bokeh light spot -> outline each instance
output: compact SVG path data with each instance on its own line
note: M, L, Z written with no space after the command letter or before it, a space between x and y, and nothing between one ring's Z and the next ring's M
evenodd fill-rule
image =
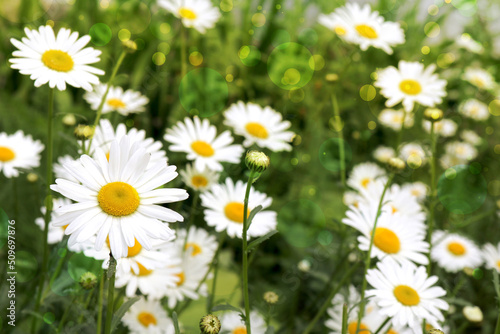
M239 51L238 54L239 58L242 63L247 66L254 66L258 64L261 59L261 52L254 46L249 45L251 46L242 46Z
M251 19L252 23L255 27L262 27L266 22L266 18L264 14L260 13L255 13L252 17Z
M321 55L317 54L311 57L309 61L309 65L313 70L318 71L322 69L325 65L325 61L323 57Z
M203 62L203 56L200 52L196 51L194 52L192 52L189 56L189 62L194 66L198 66L202 64Z
M151 22L151 12L148 6L143 2L139 0L130 0L124 2L117 11L117 22L119 27L123 29L128 29L131 33L136 34L142 33L144 31L148 28Z
M440 33L440 27L438 23L434 22L428 22L424 27L424 31L427 37L432 38L433 38L437 37Z
M425 55L429 54L430 52L430 47L428 46L423 46L421 49L421 53Z
M120 29L118 33L118 38L122 41L128 41L130 39L131 35L130 31L127 29Z
M112 31L110 27L106 24L104 23L96 23L90 28L89 35L91 36L91 40L94 45L99 46L103 46L109 43L112 37Z
M490 113L491 114L495 116L500 116L500 100L498 99L493 99L489 104L488 109Z
M157 52L153 54L152 59L153 63L158 66L160 66L164 64L166 60L166 56L161 52Z
M376 90L374 86L369 84L362 86L360 90L360 97L365 101L370 101L374 99L376 95Z
M307 84L311 79L314 71L310 66L309 61L312 56L308 49L301 45L296 43L285 43L276 47L271 53L268 59L268 74L270 78L278 87L289 90L296 88L300 88Z
M290 90L288 94L291 101L295 103L298 103L304 100L305 94L304 90L301 88L298 88Z

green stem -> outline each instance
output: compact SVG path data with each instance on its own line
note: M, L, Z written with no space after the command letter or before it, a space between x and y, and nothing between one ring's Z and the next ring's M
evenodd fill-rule
M344 275L340 281L335 288L331 290L330 294L325 301L322 306L313 319L309 324L303 334L307 334L311 332L318 321L326 311L331 304L332 300L334 297L349 278L358 266L359 262L350 267L348 271Z
M88 305L90 304L90 300L92 299L92 294L93 296L94 289L88 291L88 295L86 299L85 300L83 309L86 310L88 309ZM82 322L84 315L83 311L82 314L79 316L78 321L77 323L80 324Z
M500 311L497 319L496 328L494 334L500 334Z
M367 272L371 265L371 252L373 245L375 233L374 232L376 229L378 221L380 215L384 197L387 190L392 181L394 174L391 174L388 179L381 196L379 202L375 220L371 234L370 242L368 251L366 255L365 265L362 285L361 296L361 300L356 329L356 333L358 333L362 319L363 318L366 305L365 295L365 291L367 286L367 279L366 281Z
M207 303L206 310L207 314L210 313L211 310L213 306L213 301L215 296L216 286L217 277L218 271L218 254L216 254L214 269L214 274L212 282L212 289L210 294L207 299Z
M69 253L70 252L66 249L64 256L60 256L57 266L49 281L49 285L45 290L42 296L42 301L46 298L47 294L50 289L50 288L55 280L59 275L61 271L67 257Z
M374 334L378 334L382 329L391 319L392 318L388 317L386 319L379 327L374 333Z
M187 59L186 61L187 55L187 46L186 33L186 29L181 23L180 35L181 33L181 41L180 39L181 47L181 80L184 78L187 72Z
M104 272L105 271L101 270L101 277L99 286L98 303L97 327L96 334L100 334L102 329L102 318L103 302L104 282Z
M35 313L39 312L46 276L48 269L48 259L49 255L48 238L48 231L51 218L52 208L52 199L50 187L52 183L52 172L53 150L53 117L54 95L54 89L49 89L47 125L47 154L46 187L46 192L45 205L46 209L45 216L45 221L43 239L43 252L42 269L36 300L34 311ZM34 317L32 323L31 332L34 333L36 329L37 321L37 317Z
M342 321L341 334L347 334L348 320L348 308L347 303L345 303L343 304L342 313Z
M337 132L338 136L338 140L340 160L340 167L341 181L344 188L346 187L346 179L345 156L345 152L343 134L343 127L342 120L340 114L337 98L334 92L332 95L332 103L334 115L334 127Z
M116 261L111 252L110 253L110 261L107 275L109 280L108 285L107 308L106 316L105 329L104 334L111 334L111 324L113 316L114 310L114 293L115 287L116 265Z
M196 212L199 200L199 191L195 191L193 198L192 206L191 207L190 214L188 222L186 226L186 234L184 239L183 248L181 249L185 250L186 249L186 245L187 243L189 230L194 221L194 219Z
M71 307L75 302L77 298L76 295L74 298L73 296L71 303L66 307L64 312L61 318L59 325L57 329L57 333L60 333L62 329L71 308Z
M436 141L437 143L435 132L435 122L431 122L430 136L431 138L431 162L430 160L431 168L431 188L429 206L429 214L428 231L427 240L429 244L428 259L427 272L429 276L431 274L432 266L431 256L432 244L432 235L434 227L435 204L436 192L436 155Z
M244 201L243 223L242 246L242 270L243 290L245 310L245 321L247 332L247 334L251 334L250 311L250 306L248 286L248 263L247 242L247 238L248 220L247 222L249 196L252 183L256 173L254 169L251 169L246 189Z

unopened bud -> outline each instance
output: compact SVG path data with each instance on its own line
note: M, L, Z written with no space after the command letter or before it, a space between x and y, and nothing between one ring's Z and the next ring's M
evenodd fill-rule
M443 111L439 109L435 108L429 108L424 111L424 118L432 122L437 122L443 119L444 115Z
M126 52L130 53L134 53L138 49L137 44L136 42L129 39L129 40L124 41L123 40L122 45Z
M482 321L483 319L483 314L480 308L476 306L465 306L462 311L466 319L472 322L476 322L477 323Z
M338 74L334 73L330 73L325 76L326 81L333 82L338 80L339 78Z
M92 137L94 133L95 129L93 126L79 124L75 129L74 134L75 135L77 139L82 139L80 140L88 139L92 138Z
M221 325L220 321L215 315L209 314L201 318L199 325L202 334L216 334L220 333Z
M37 182L38 178L38 175L35 173L28 173L27 176L27 180L32 183L33 183Z
M391 168L391 171L396 172L394 173L400 172L405 169L406 165L404 161L402 159L398 158L390 158L387 163L389 167L390 170Z
M249 151L246 156L245 161L248 168L257 172L261 173L266 170L269 167L270 163L270 159L265 153L257 151Z
M89 290L93 289L96 285L97 283L97 279L96 275L91 272L87 272L83 274L82 274L79 281L80 285L83 289Z
M267 303L271 304L275 304L278 302L279 298L279 297L275 292L271 291L268 291L264 293L263 298Z
M62 119L63 124L66 126L74 126L76 123L76 119L74 115L75 114L66 114Z

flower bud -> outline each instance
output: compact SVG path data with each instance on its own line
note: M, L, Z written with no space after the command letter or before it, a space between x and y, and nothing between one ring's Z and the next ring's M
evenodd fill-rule
M33 183L37 182L38 178L38 175L35 173L28 173L26 178L29 182Z
M129 39L129 40L124 41L123 40L122 45L126 52L131 53L133 53L138 50L136 42Z
M66 114L62 119L62 123L66 126L74 126L76 123L76 119L74 114Z
M476 306L465 306L463 309L463 314L468 321L477 323L482 321L483 319L483 314L480 308Z
M435 108L429 108L424 111L424 118L432 122L437 122L443 119L444 115L443 111L439 109Z
M214 315L210 314L208 314L201 318L199 325L200 326L201 334L218 334L221 328L221 324L219 319Z
M96 275L91 272L87 272L83 274L82 274L79 281L80 286L84 289L89 290L93 289L96 285L97 283L97 279Z
M398 158L390 158L387 163L390 170L396 173L400 172L405 169L406 165L404 161L402 159Z
M75 129L74 134L75 135L77 139L79 139L83 140L92 138L92 137L94 133L95 129L93 126L79 124Z
M249 151L246 156L245 161L248 168L257 172L261 173L266 170L269 167L270 163L270 159L265 153L257 151Z
M268 291L264 293L263 298L268 304L275 304L278 302L279 298L279 297L275 292L271 291Z

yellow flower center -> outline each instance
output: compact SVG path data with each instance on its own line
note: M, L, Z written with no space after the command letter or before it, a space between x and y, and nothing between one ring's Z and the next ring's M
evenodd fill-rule
M113 182L107 184L101 188L97 196L98 202L102 210L110 215L117 216L125 216L134 213L140 204L140 198L135 188L124 182Z
M334 31L337 35L341 36L345 35L347 31L346 30L345 28L340 26L336 26L334 29Z
M243 223L244 211L244 207L243 203L237 202L230 202L225 206L224 211L225 214L228 219L234 222L239 223ZM247 218L248 218L250 211L249 209L247 213Z
M15 157L15 153L11 149L6 147L0 146L0 161L2 162L6 162L14 159Z
M387 334L397 334L399 333L395 330L391 328L390 330L385 333Z
M134 237L134 244L132 247L128 247L128 250L127 257L133 257L140 253L140 252L142 249L142 247L140 243ZM110 248L109 235L106 239L106 241L108 248Z
M420 192L418 190L414 189L412 191L411 189L411 194L416 197L419 197L420 196Z
M137 262L136 262L138 266L139 270L139 271L137 274L132 268L131 271L132 273L137 276L146 276L150 275L153 271L154 270L150 270L143 266L141 263Z
M392 120L394 123L401 124L403 120L403 116L399 114L395 114L392 116Z
M426 322L425 329L426 331L430 331L431 330L435 328L431 325L432 324L427 323Z
M374 39L378 37L378 35L376 31L371 27L367 25L363 24L359 25L358 24L355 28L359 35L360 35L363 37L370 39Z
M191 147L197 154L202 156L204 157L208 157L212 156L215 152L211 145L204 141L198 140L193 142L192 141Z
M472 83L477 86L477 87L482 88L485 86L485 81L480 77L475 77L471 79L471 83Z
M348 328L347 332L350 334L356 334L357 326L357 322L355 321L348 323ZM359 327L360 331L357 333L368 333L370 332L368 327L365 324L361 323Z
M157 324L157 320L155 316L152 313L148 312L140 312L137 318L140 323L145 327L149 327L151 325L155 325Z
M240 326L240 327L235 328L232 332L231 334L247 334L247 331L245 327Z
M392 214L394 214L399 211L398 208L395 207L391 205L392 210Z
M201 247L198 244L194 243L187 243L185 246L185 250L189 250L187 249L192 248L191 256L195 256L203 252L202 251Z
M386 228L380 227L375 230L374 242L375 246L384 252L388 254L395 254L399 252L400 248L400 241L398 237L394 232Z
M370 178L365 178L361 180L361 184L363 188L367 188L368 184L372 181L371 180Z
M420 302L420 298L417 292L412 288L408 286L404 285L400 285L396 287L395 286L394 292L393 290L394 295L398 301L402 304L406 306L414 306L419 304Z
M127 106L126 105L122 100L116 98L112 98L107 100L107 104L111 107L115 109L119 108L123 108Z
M45 66L53 70L61 72L68 72L72 70L74 65L74 62L71 56L67 53L63 51L59 50L48 50L43 54L41 59Z
M409 79L401 81L401 82L399 86L401 91L406 94L409 95L416 95L420 93L422 89L420 83L415 80Z
M207 178L201 175L196 175L192 177L191 181L194 187L206 187L208 183L208 182Z
M246 124L245 128L249 134L253 136L261 139L265 139L268 137L268 133L265 127L263 126L259 123L255 122L250 122Z
M175 275L176 276L180 279L179 280L176 284L178 285L176 286L181 286L185 281L185 276L183 272L180 273Z
M183 18L193 20L197 18L196 12L195 14L192 10L182 7L179 11L179 15Z
M461 243L456 242L452 242L448 244L448 249L453 255L457 256L461 256L465 254L466 253L466 249L465 248Z

